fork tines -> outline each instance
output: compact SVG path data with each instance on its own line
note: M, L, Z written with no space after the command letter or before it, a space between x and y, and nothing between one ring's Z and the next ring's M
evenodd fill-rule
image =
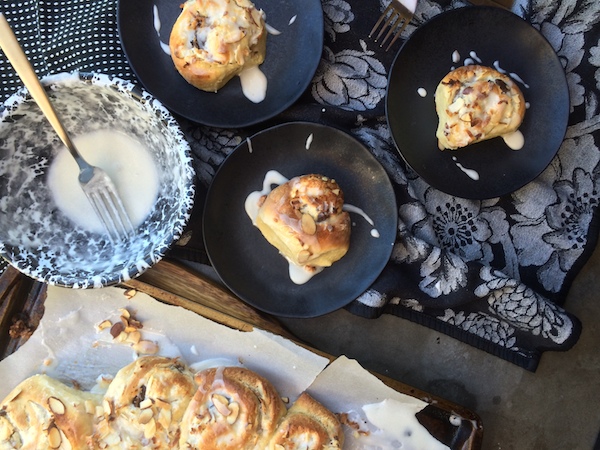
M134 233L134 228L113 183L101 169L95 167L93 179L83 188L94 210L100 219L108 235L111 242L116 243L123 240Z
M374 40L377 43L385 31L388 30L379 46L382 47L393 34L393 38L387 47L385 51L388 51L401 34L412 18L413 14L397 0L393 0L384 11L375 24L368 37L371 38L377 30L380 25L382 26Z

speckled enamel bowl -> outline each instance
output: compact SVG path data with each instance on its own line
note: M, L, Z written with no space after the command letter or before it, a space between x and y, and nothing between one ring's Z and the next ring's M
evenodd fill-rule
M194 173L189 145L175 120L163 105L138 86L106 75L72 73L48 77L43 80L54 106L75 141L80 134L100 129L119 131L135 139L147 149L157 169L158 193L148 215L136 228L135 234L123 242L114 244L102 233L77 225L58 207L48 183L48 174L52 161L63 147L59 139L35 103L23 90L10 97L4 104L0 113L0 253L10 264L31 277L51 284L75 288L99 288L136 277L160 260L175 240L179 238L189 218L194 198Z

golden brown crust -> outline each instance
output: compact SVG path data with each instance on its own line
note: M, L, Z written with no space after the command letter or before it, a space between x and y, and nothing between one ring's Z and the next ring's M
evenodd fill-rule
M223 86L232 78L246 68L259 65L264 61L266 50L266 40L267 32L262 11L257 10L249 0L189 0L183 4L183 9L172 29L169 42L171 56L176 69L188 83L200 89L214 93Z
M439 119L436 135L438 139L438 145L440 149L457 149L478 142L507 134L516 131L519 127L524 117L526 106L522 92L511 78L491 68L477 65L461 66L447 74L437 86L435 94L436 111Z
M59 381L45 375L35 375L25 380L12 390L0 406L0 448L24 448L33 449L70 448L74 450L81 450L88 449L87 440L93 431L93 417L96 407L100 402L101 396L78 390L65 385Z
M338 450L343 448L344 436L341 424L334 414L304 391L294 403L272 437L267 448L269 450Z
M195 378L198 385L198 389L188 407L181 424L180 449L222 450L264 449L277 424L286 412L285 405L277 392L270 382L253 371L239 367L220 367L205 370L198 373Z
M196 390L193 373L177 359L153 356L139 358L118 372L104 395L102 413L96 419L96 428L92 441L93 448L133 449L150 448L177 448L179 436L179 424L186 408Z
M343 210L344 200L344 193L335 181L323 175L310 174L296 177L272 190L260 206L255 223L267 240L274 246L291 262L300 266L327 267L344 256L349 249L351 226L349 214Z

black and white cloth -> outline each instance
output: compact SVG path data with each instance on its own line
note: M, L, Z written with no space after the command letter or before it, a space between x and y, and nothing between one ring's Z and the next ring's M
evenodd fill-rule
M385 168L394 185L398 202L399 226L397 239L389 265L369 289L346 308L353 313L374 319L384 313L399 316L447 334L534 372L543 350L566 351L576 343L582 330L580 321L562 306L572 281L597 244L600 184L600 2L593 0L516 0L512 11L527 20L547 38L559 56L567 75L572 109L566 137L551 165L534 181L510 195L485 201L465 200L447 195L429 186L403 163L392 141L383 110L387 78L395 54L384 51L367 38L368 32L390 0L322 0L325 22L325 39L321 63L309 87L296 104L268 122L245 129L218 129L180 120L192 148L199 185L198 203L193 214L200 217L204 193L221 162L246 137L275 124L295 120L316 121L343 129L367 145ZM76 70L108 73L128 80L137 81L121 49L116 22L117 0L12 0L0 4L39 75ZM468 6L460 0L419 0L415 16L402 35L403 40L422 23L448 9ZM188 230L188 244L173 247L171 255L206 263L200 228ZM0 92L3 101L21 85L5 59L0 54Z

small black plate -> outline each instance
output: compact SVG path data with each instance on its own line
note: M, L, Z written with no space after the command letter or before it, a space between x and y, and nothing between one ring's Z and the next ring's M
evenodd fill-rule
M390 72L386 102L386 114L392 135L401 155L410 167L432 186L444 192L460 197L474 199L488 199L511 193L536 178L548 165L556 154L565 136L569 113L569 94L565 73L558 57L546 39L526 21L509 11L494 7L464 7L440 14L417 29L405 43L397 55ZM434 93L439 82L452 68L462 65L472 51L481 60L480 64L493 67L496 62L500 68L518 75L529 87L517 81L529 106L520 129L526 139L522 150L511 150L500 137L455 150L440 151L437 146L436 131L438 119L435 109ZM458 165L478 172L479 180L473 180ZM461 56L460 62L454 63L452 56L456 50ZM423 87L427 94L423 98L417 91Z
M386 172L365 146L347 134L337 129L313 123L295 122L273 127L257 134L236 148L221 165L208 191L204 212L203 227L205 246L211 262L223 282L244 301L265 312L284 317L315 317L345 306L365 291L380 274L390 257L396 234L397 214L395 194ZM372 220L381 237L371 237L372 226L360 215L351 212L353 226L349 251L345 256L304 284L298 285L290 280L287 262L252 223L245 210L244 202L251 192L262 190L265 174L270 170L276 170L287 178L310 173L319 173L335 179L343 190L346 203L361 208ZM307 150L306 143L312 133L313 139Z
M279 31L279 35L269 34L267 38L267 50L265 62L260 66L268 81L266 99L259 103L253 103L243 95L239 77L235 77L216 93L204 92L188 84L177 72L169 54L163 50L161 43L168 46L170 31L181 11L181 0L118 0L118 28L123 49L134 72L145 88L173 112L190 120L210 126L229 128L243 127L262 122L276 115L292 105L307 88L319 64L323 46L323 13L320 0L279 0L275 2L255 0L254 4L265 11L267 24ZM159 26L155 26L155 14L159 19Z

